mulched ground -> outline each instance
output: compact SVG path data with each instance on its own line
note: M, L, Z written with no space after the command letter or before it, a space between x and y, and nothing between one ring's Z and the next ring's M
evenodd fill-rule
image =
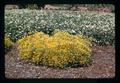
M56 69L43 66L35 66L35 65L19 59L17 49L16 50L17 45L13 46L12 50L8 52L5 56L5 77L8 78L110 78L115 77L115 49L111 46L104 47L100 46L94 46L93 49L93 53L94 55L93 60L94 60L91 66L85 67L72 68L60 69Z

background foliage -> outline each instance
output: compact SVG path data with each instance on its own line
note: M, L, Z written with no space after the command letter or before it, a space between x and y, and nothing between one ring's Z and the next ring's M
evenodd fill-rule
M37 31L42 31L46 33L50 34L56 29L66 31L72 34L72 33L77 34L82 34L89 37L93 38L95 43L102 44L113 44L115 41L115 14L113 13L107 13L89 12L69 11L55 11L35 10L22 9L20 10L6 10L5 13L5 33L8 37L9 35L13 41L15 41L27 35L28 33L29 32L34 33Z

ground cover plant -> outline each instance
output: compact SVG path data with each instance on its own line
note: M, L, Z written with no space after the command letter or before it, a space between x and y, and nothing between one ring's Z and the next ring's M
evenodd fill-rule
M45 35L45 34L41 32L38 32L34 34L23 38L17 41L18 45L18 50L20 54L21 59L26 59L37 64L41 64L49 66L63 68L68 66L81 65L86 65L90 64L92 60L91 45L90 41L87 39L83 37L85 36L77 35L73 36L66 32L58 32L56 33L52 36Z
M4 39L5 43L4 42L5 45L5 52L9 51L13 44L14 44L9 37L5 36L5 41Z
M82 34L86 36L91 37L94 39L95 39L94 42L102 45L105 44L113 44L115 41L115 21L115 17L114 13L104 13L92 12L88 12L70 11L55 11L35 10L21 9L23 10L6 10L5 13L5 34L11 37L13 41L15 41L19 39L28 34L28 32L34 33L37 31L43 31L41 30L47 27L48 28L63 30L69 32L69 33ZM49 33L49 30L46 29L46 33L48 31Z

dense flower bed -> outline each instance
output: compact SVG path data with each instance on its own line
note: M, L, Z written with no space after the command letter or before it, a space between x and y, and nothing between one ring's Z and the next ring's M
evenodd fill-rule
M70 33L60 31L60 32L55 33L53 36L45 35L44 33L40 32L36 32L35 34L31 35L28 36L21 39L17 41L18 45L19 55L21 58L21 59L25 59L29 61L33 62L37 64L40 64L48 66L62 68L70 66L81 65L87 65L91 63L92 59L91 46L91 42L86 38L80 35L73 35L75 36L68 34Z
M74 33L79 34L84 34L85 36L92 37L95 39L95 43L104 44L113 44L115 40L115 30L114 32L115 26L115 15L112 13L104 13L92 12L88 12L70 11L53 11L35 10L31 10L24 9L20 10L6 10L5 13L5 31L6 35L11 36L13 41L15 41L28 34L26 33L30 32L34 33L37 31L41 31L41 28L50 27L53 29L57 29L66 31L70 33L72 33L74 30Z

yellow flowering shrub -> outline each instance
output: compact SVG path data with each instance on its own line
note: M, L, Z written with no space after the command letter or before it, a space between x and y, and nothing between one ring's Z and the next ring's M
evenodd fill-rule
M57 67L62 68L73 65L76 63L79 65L86 65L90 63L92 58L91 55L91 42L86 38L80 35L70 35L69 33L61 31L58 32L54 34L55 35L49 37L49 36L41 32L37 32L34 34L23 38L17 41L19 53L19 55L21 58L22 59L26 59L37 64L40 64L53 67Z
M7 52L13 44L13 43L9 37L5 36L5 42L4 40L5 48L5 52Z

